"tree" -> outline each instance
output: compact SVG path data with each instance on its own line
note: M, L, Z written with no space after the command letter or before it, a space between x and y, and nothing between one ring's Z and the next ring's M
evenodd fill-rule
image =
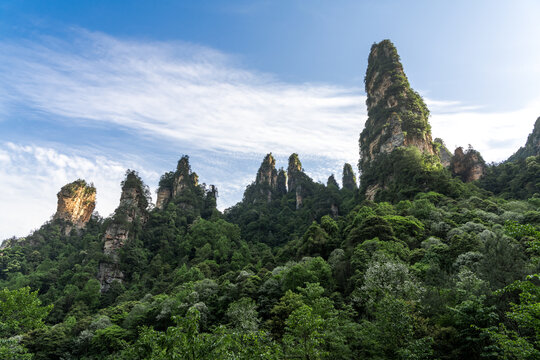
M7 289L0 290L0 337L9 337L20 334L23 334L34 329L44 327L43 319L49 314L53 306L51 305L45 306L41 306L41 302L37 297L37 291L31 292L29 286L11 291Z
M502 323L497 330L490 329L489 333L501 349L503 357L507 359L525 360L526 359L540 359L540 288L537 283L540 279L540 274L529 275L525 281L517 281L497 292L500 294L511 292L519 292L519 303L510 303L510 311L506 312L506 317L517 325L513 329Z
M298 358L308 360L320 359L324 354L322 348L323 340L322 335L324 320L318 315L313 313L312 308L306 305L302 305L301 307L292 312L286 322L285 334L283 340L286 347L286 353L292 358Z

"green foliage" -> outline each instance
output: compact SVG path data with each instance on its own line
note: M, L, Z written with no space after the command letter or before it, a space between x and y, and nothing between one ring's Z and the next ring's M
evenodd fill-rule
M509 161L498 164L492 164L487 167L486 174L479 182L479 186L495 194L504 198L521 199L526 199L540 194L540 184L538 179L540 178L540 155L524 158L520 158L513 161Z
M379 154L376 160L367 165L362 171L360 192L365 193L369 184L380 184L380 189L374 198L378 201L386 201L395 202L412 199L419 193L433 191L456 199L472 191L460 181L453 178L448 170L442 167L437 157L421 153L415 146L406 148L397 148L389 154Z
M0 338L0 358L4 360L29 360L33 359L32 354L28 352L26 348L20 344L20 339L14 337L9 339Z
M270 201L243 201L221 216L204 185L188 186L162 209L151 209L146 222L133 222L129 238L117 254L124 281L113 283L107 292L102 293L96 274L103 259L103 233L113 220L94 217L80 233L65 234L57 222L48 223L24 239L14 239L11 246L0 251L0 286L11 299L20 291L32 305L23 308L11 304L1 327L0 356L16 358L149 359L191 358L210 359L272 359L295 358L328 359L464 359L533 358L537 355L537 277L526 277L540 271L540 199L506 200L454 179L432 159L408 148L391 153L389 160L402 162L373 168L378 172L361 175L380 179L395 178L395 185L388 181L376 198L388 201L362 201L355 190L315 183L299 169L295 180L301 182L302 207L296 209L296 192L273 194ZM181 162L174 177L181 173L191 175L187 161ZM33 308L42 309L30 317L20 313ZM247 196L262 189L254 185L246 192Z
M526 281L517 281L498 291L498 295L510 292L519 292L519 299L517 303L511 303L509 311L505 314L508 320L513 322L512 327L507 324L501 323L498 329L490 329L489 333L502 350L502 354L505 358L512 359L536 359L540 358L540 289L538 282L540 279L540 274L535 274L527 277Z
M43 320L52 309L52 305L45 306L41 306L41 302L37 297L37 291L31 292L29 286L15 290L9 290L5 288L0 291L0 337L9 337L26 333L34 329L44 327Z

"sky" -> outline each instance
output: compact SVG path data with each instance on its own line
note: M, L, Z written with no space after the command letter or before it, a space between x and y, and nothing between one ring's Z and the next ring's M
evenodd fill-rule
M247 184L251 183L265 154L271 152L277 157L277 166L286 168L288 155L297 152L308 175L323 183L333 172L339 180L344 162L358 164L358 138L367 117L363 80L372 43L391 38L396 46L412 87L423 96L431 112L432 135L443 139L450 149L471 144L489 162L502 162L524 144L540 111L540 21L540 2L531 0L507 1L321 1L238 1L51 0L47 1L3 0L0 4L0 239L26 235L51 218L56 208L56 195L62 185L83 177L97 187L97 212L106 217L118 206L121 181L127 168L137 170L155 197L160 175L174 169L180 156L189 154L191 166L202 182L219 187L218 207L223 210L239 201Z

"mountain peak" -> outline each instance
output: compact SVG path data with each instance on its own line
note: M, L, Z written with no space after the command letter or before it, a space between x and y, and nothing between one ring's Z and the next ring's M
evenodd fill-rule
M79 179L63 186L57 195L58 200L57 209L53 219L60 219L72 223L75 227L79 229L83 228L90 219L96 204L96 188L91 184L87 184L85 180Z
M398 147L413 146L424 152L434 155L435 151L431 136L431 129L428 121L429 111L420 95L412 89L405 74L396 49L391 40L384 40L373 45L369 57L365 80L365 86L367 98L368 119L360 137L360 166L362 170L381 153L389 153Z

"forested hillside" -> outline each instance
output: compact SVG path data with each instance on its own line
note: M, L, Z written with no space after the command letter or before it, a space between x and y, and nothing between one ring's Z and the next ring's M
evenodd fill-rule
M217 188L200 184L187 155L180 158L176 169L161 176L156 207L152 206L149 192L136 171L127 170L118 207L112 217L87 216L94 208L96 188L80 179L60 190L57 215L29 236L5 240L0 256L0 359L540 359L540 158L537 135L539 120L525 147L504 163L486 166L478 152L471 148L444 162L440 142L432 142L428 110L420 96L411 89L393 44L388 39L372 47L366 78L369 117L360 139L360 173L358 181L352 166L344 163L343 174L331 175L326 184L315 182L307 174L297 153L290 156L286 169L277 169L273 154L267 154L240 202L222 213L216 209Z

